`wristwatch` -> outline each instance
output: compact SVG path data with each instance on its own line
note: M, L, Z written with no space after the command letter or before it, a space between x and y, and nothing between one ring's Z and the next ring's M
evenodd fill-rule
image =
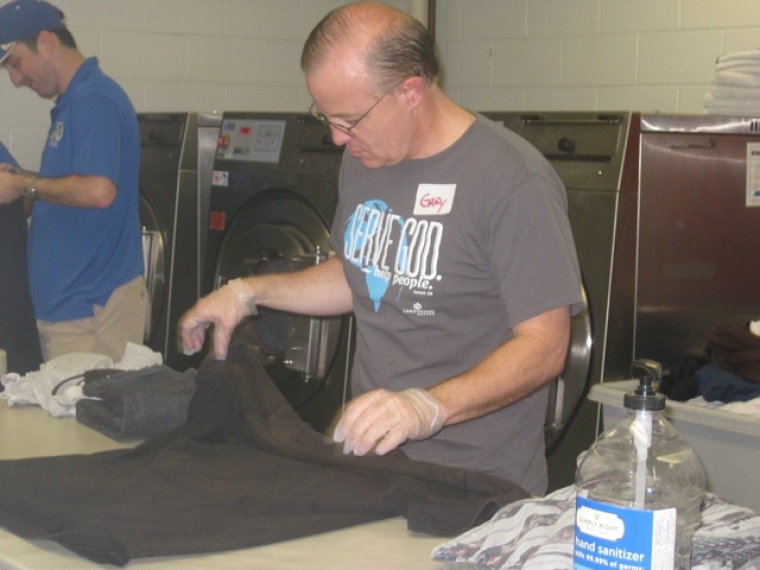
M25 197L31 200L38 200L38 194L35 185L37 179L37 175L31 175L26 178L25 186L23 193Z

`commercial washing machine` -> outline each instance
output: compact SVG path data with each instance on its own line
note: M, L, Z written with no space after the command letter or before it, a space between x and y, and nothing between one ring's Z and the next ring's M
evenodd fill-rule
M138 115L141 144L140 191L140 216L143 229L143 246L146 282L149 290L149 315L146 326L146 344L162 354L167 365L182 370L198 364L199 358L185 356L176 347L176 326L181 315L195 303L200 296L207 224L211 172L221 116L210 113L146 113Z
M533 144L550 162L564 183L568 194L568 215L576 245L589 310L573 318L571 344L565 370L554 385L547 412L546 437L550 491L574 482L577 456L594 442L598 427L598 406L585 399L591 384L604 380L628 378L633 357L634 333L634 300L638 179L638 158L639 114L627 112L483 112L486 116L501 123Z
M224 113L222 120L213 170L208 223L208 261L204 294L237 277L272 272L287 272L319 263L332 255L328 234L338 200L337 179L343 149L333 144L328 128L308 115L291 113ZM323 432L347 396L353 325L351 317L314 318L261 308L258 315L244 320L232 337L254 347L272 379L305 421Z

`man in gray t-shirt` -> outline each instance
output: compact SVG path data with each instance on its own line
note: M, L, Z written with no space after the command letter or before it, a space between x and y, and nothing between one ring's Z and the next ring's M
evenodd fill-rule
M522 323L555 308L579 303L579 276L566 209L566 191L545 158L516 135L479 115L458 140L436 155L369 170L347 152L342 165L339 206L332 232L333 248L342 259L345 274L353 294L353 308L357 322L357 350L352 377L354 397L382 388L398 391L416 387L428 389L446 379L470 371L513 336L512 325ZM435 437L405 443L402 448L412 458L477 469L519 481L536 491L546 487L543 427L547 394L546 386L509 405L475 419L445 427Z
M513 133L453 103L437 85L438 65L432 38L426 28L406 14L380 3L361 3L340 7L323 18L306 41L301 62L313 101L312 114L330 126L335 144L346 146L339 182L340 195L331 238L337 256L298 274L251 277L203 298L182 320L181 331L186 347L199 350L208 324L215 324L214 344L217 357L224 357L232 329L250 312L251 301L276 309L307 314L337 314L353 311L358 325L351 400L333 434L348 454L385 453L399 447L412 458L491 473L511 479L535 494L544 494L547 484L543 431L548 383L563 370L569 342L570 317L583 309L580 274L567 215L565 188L539 152Z

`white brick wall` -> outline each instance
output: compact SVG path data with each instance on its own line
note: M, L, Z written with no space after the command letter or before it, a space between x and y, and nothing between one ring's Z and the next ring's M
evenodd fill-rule
M702 112L702 97L709 89L715 58L720 53L760 48L760 0L437 0L436 32L444 67L443 85L454 98L472 109L583 110L627 109L670 112ZM320 17L345 0L52 0L67 13L68 22L83 53L100 57L101 66L124 86L138 111L227 110L302 110L308 108L309 100L298 64L302 41ZM38 99L29 89L14 90L6 73L0 72L0 137L25 167L37 168L52 103ZM391 0L392 4L406 10L419 8L421 0Z
M445 72L443 84L449 94L466 106L475 109L556 110L631 110L691 113L703 113L702 100L714 75L715 58L722 53L760 49L760 2L756 0L437 0L437 38Z
M346 0L50 0L66 13L68 23L83 54L97 56L103 69L124 87L138 111L306 110L310 102L299 67L300 51L306 35L324 14ZM26 88L18 90L13 87L6 73L0 71L0 90L3 100L0 110L0 137L24 167L37 169L49 122L50 101L43 101ZM400 0L394 4L408 10L409 1Z

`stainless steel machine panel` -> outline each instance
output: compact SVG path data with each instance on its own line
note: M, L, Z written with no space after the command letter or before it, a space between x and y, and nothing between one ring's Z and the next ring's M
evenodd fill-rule
M205 244L211 171L221 117L210 113L138 113L141 147L140 188L140 215L143 226L143 247L145 263L145 274L150 296L150 317L146 334L146 344L162 354L167 365L183 370L200 362L199 357L188 357L176 348L176 326L181 315L195 303L200 296L202 269L205 256Z
M642 115L641 143L640 220L638 243L635 352L638 357L655 358L674 374L688 357L702 354L710 328L723 321L746 322L760 317L760 203L753 196L760 183L751 171L758 166L747 160L753 150L760 153L760 119L698 115L659 115Z
M343 150L332 142L328 128L308 115L292 113L235 112L223 114L215 156L209 205L207 257L205 287L210 291L237 277L264 273L287 272L319 263L332 254L329 232L338 197L337 179ZM353 338L353 320L352 316L317 318L259 307L258 315L244 320L235 330L232 339L252 346L275 384L304 420L320 431L326 430L336 411L347 397Z

